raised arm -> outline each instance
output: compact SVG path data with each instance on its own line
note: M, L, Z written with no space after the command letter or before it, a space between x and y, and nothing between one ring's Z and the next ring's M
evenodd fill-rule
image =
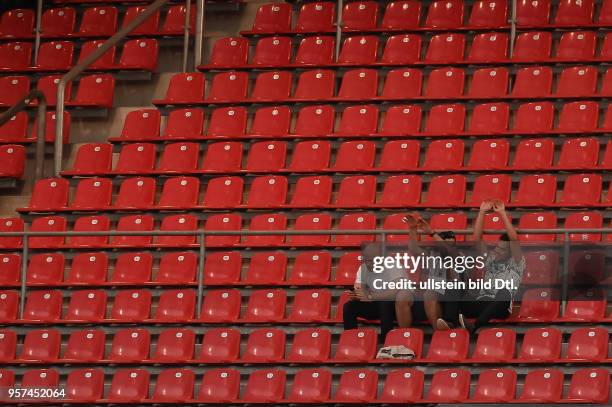
M509 239L509 245L512 256L517 263L521 261L523 257L518 238L518 235L505 209L504 203L500 201L495 201L493 204L493 210L499 215L502 220L504 224L505 229Z
M486 200L481 203L480 207L479 212L476 218L473 229L473 240L477 243L479 250L484 250L484 246L482 237L483 233L484 218L485 214L493 208L493 202Z

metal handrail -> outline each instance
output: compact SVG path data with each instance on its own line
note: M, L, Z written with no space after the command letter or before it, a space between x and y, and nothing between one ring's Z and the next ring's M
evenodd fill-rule
M196 67L202 64L203 56L203 42L204 26L205 4L205 0L197 0L197 4L195 30L195 41L194 60L194 64Z
M14 116L26 108L32 100L38 100L37 112L36 131L37 140L36 142L35 165L35 181L44 177L44 160L45 138L44 133L46 125L46 116L47 104L45 96L39 89L33 89L17 103L9 109L0 115L0 126L7 122ZM61 143L63 134L59 132L56 137Z

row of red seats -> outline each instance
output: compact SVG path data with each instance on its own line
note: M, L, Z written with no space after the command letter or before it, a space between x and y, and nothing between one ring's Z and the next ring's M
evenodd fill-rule
M335 355L331 356L332 333L324 328L301 329L295 332L290 346L285 330L275 328L261 328L250 331L241 356L241 335L239 330L230 328L214 328L206 331L201 342L196 344L196 333L190 329L182 328L165 329L156 336L141 328L118 329L111 338L102 329L73 331L67 341L65 350L60 357L61 333L58 329L32 330L21 336L10 330L0 330L0 361L5 363L115 363L278 363L393 362L386 359L376 359L377 336L373 329L355 329L342 332L338 340ZM415 359L400 363L541 363L608 362L608 333L605 328L576 328L571 332L566 351L562 352L562 332L555 328L534 328L526 330L519 347L516 331L505 328L487 328L479 333L473 353L469 356L470 337L466 330L435 331L430 340L427 355L424 351L424 334L420 329L395 329L387 334L384 346L404 346L414 351ZM111 346L106 356L105 343ZM16 353L21 341L21 352Z
M235 103L261 103L280 102L380 100L395 100L402 99L421 100L444 99L522 99L545 98L604 97L612 94L612 68L601 74L601 86L598 86L598 69L592 66L565 67L557 76L557 82L553 89L553 72L551 67L525 67L516 71L510 92L509 87L510 76L507 68L481 68L468 75L462 68L438 68L431 71L425 80L423 70L412 68L393 69L386 74L379 95L379 72L373 69L355 69L344 72L336 94L336 73L331 70L313 70L300 73L293 92L293 74L289 71L272 71L259 73L251 85L251 91L248 97L249 76L247 72L233 71L218 73L213 76L208 93L205 98L205 79L203 73L179 73L171 78L164 98L152 101L157 105L183 105Z
M348 370L343 373L332 397L332 371L322 368L298 370L294 374L290 391L287 382L287 373L280 369L264 369L251 371L247 381L241 393L241 372L232 368L209 369L203 375L196 391L196 376L193 371L181 368L164 370L157 374L155 388L150 398L151 375L147 370L139 368L119 369L115 371L108 391L104 397L105 372L100 369L75 369L68 374L65 385L65 396L57 399L62 402L123 403L250 403L387 403L541 403L543 399L548 403L607 403L609 399L610 375L607 370L596 368L579 369L571 375L567 395L563 396L565 375L561 369L549 368L529 371L523 381L521 394L517 398L517 372L511 369L490 369L482 371L478 376L473 395L470 397L471 372L465 369L448 369L438 370L432 375L426 396L425 374L421 370L408 368L389 371L385 376L385 383L379 397L378 392L379 373L370 369L358 369ZM59 372L54 369L39 369L23 372L19 388L57 388L61 385ZM3 386L10 389L16 385L15 372L5 369L0 371Z
M316 105L303 107L298 111L292 131L292 109L288 106L261 107L252 114L250 128L247 132L249 117L247 108L239 106L217 108L212 111L205 135L204 130L205 116L201 109L180 109L171 111L161 132L161 113L155 109L140 109L129 112L125 118L121 136L108 138L112 142L148 142L174 140L262 138L350 137L398 137L413 136L417 137L480 136L488 135L606 133L612 129L612 109L605 103L590 101L568 102L556 110L552 101L521 103L512 113L507 103L490 103L475 105L469 114L470 119L467 125L468 110L465 104L440 104L432 106L428 112L423 112L420 105L387 105L384 113L375 105L355 105L344 108L337 124L335 108L330 105ZM600 107L608 106L606 112L600 114Z
M35 65L31 65L33 44L25 42L11 42L0 44L0 72L31 72L68 71L74 64L74 44L69 41L52 41L42 43L39 50L38 59ZM136 39L127 41L124 45L120 60L115 64L115 48L111 49L89 69L93 70L118 70L127 71L136 70L155 71L158 59L158 44L156 39ZM92 41L84 44L77 63L81 61L101 45L104 41Z
M394 35L387 38L379 61L379 36L353 36L345 39L337 61L334 61L334 37L307 37L301 40L292 63L292 39L288 37L265 37L258 40L249 64L249 44L247 38L229 37L220 39L215 42L208 64L200 65L197 69L208 70L265 68L289 67L383 65L476 64L505 63L568 62L609 61L612 57L612 34L601 34L601 46L597 54L598 33L589 31L566 32L556 42L556 55L552 57L553 37L550 32L539 31L522 33L518 35L511 58L508 58L508 33L485 33L475 35L469 52L466 57L466 35L457 33L444 33L434 35L429 41L424 57L421 56L422 40L419 34L408 34Z
M504 28L508 26L508 3L504 0L477 0L472 5L466 25L464 21L467 7L462 0L437 0L429 3L425 20L421 23L422 5L419 0L401 0L387 3L379 28L377 22L379 15L379 3L375 1L353 1L344 5L342 13L342 31L406 31L448 29L459 29L474 30L486 28ZM241 32L242 35L282 34L291 33L322 33L334 31L335 18L335 2L313 2L301 5L296 21L295 28L291 30L292 6L288 3L271 3L260 6L250 31ZM596 4L594 0L579 1L567 1L560 1L551 25L555 27L578 26L612 26L612 4L605 0L601 3L599 15L594 21ZM525 0L517 2L516 22L519 27L549 26L552 2L548 0L533 2Z
M90 175L105 176L119 174L168 174L290 172L355 172L438 171L541 170L612 169L612 142L608 142L600 164L600 145L596 138L569 138L564 141L554 165L555 144L552 138L523 139L513 148L507 139L481 139L466 147L462 139L430 141L421 161L421 143L416 140L400 140L386 141L377 154L377 142L364 140L343 142L333 151L329 141L321 140L296 142L290 155L286 142L280 141L255 142L247 146L240 142L217 142L207 144L200 167L200 144L183 142L164 144L157 166L156 145L149 143L134 143L122 145L118 159L112 170L112 145L93 143L80 146L71 170L63 171L62 175ZM242 152L248 146L248 154ZM508 158L513 155L512 165Z
M60 290L30 291L27 296L23 318L18 319L19 295L17 291L0 291L0 322L13 324L50 323L199 323L333 323L342 321L343 306L349 299L347 293L343 293L337 300L334 308L330 291L323 289L300 289L290 296L287 290L281 288L250 290L245 310L241 312L243 299L240 289L208 290L203 301L200 318L196 317L197 289L164 289L155 300L152 291L142 289L108 290L90 290L70 291L65 297ZM536 323L554 322L559 320L560 301L558 290L537 288L525 290L519 311L509 321ZM560 318L561 322L583 322L604 321L606 300L587 300L577 299L570 302L566 309L567 317ZM64 311L64 300L68 300ZM292 305L287 306L290 298Z
M28 206L16 210L20 212L102 211L132 210L136 211L175 209L202 209L243 208L247 209L298 208L395 208L416 207L439 208L478 207L483 200L499 199L511 206L520 207L583 207L610 206L612 195L609 190L602 201L602 176L598 174L570 174L565 179L561 195L557 199L557 179L555 175L545 174L526 175L521 178L515 197L511 201L512 189L512 176L504 174L488 174L475 177L470 197L466 199L467 179L462 175L444 175L433 177L429 182L426 196L422 198L422 181L419 175L394 175L378 181L381 188L377 188L377 177L372 175L345 176L337 185L337 192L332 200L333 180L328 176L308 176L297 179L289 195L289 182L286 176L261 176L253 178L249 188L248 196L244 198L244 180L241 176L209 178L203 197L200 201L200 179L193 177L172 177L165 182L160 197L156 199L156 179L148 177L134 177L123 180L113 203L111 203L113 188L111 179L93 178L81 180L70 203L68 181L54 178L37 181Z
M119 11L113 5L84 8L79 18L76 8L70 7L46 8L41 17L41 24L40 29L42 38L75 38L98 37L111 37L118 29ZM156 11L152 16L128 35L135 36L174 36L183 35L185 16L185 5L173 5L168 8L165 19L160 28L160 10ZM36 12L32 9L12 9L4 12L0 20L0 39L30 39L34 37ZM124 27L146 8L142 6L134 6L128 8L123 15L122 27ZM78 31L76 28L77 17L80 21ZM191 18L195 21L195 13L191 13Z
M0 144L24 144L34 142L37 138L36 128L37 122L36 117L33 122L28 136L28 113L23 111L18 113L0 127ZM56 115L54 111L47 111L46 116L44 135L45 141L49 143L54 142L55 138ZM70 136L70 132L71 116L69 112L65 110L64 115L63 144L68 143ZM79 103L83 103L82 107L89 106L89 102L95 102L86 95L84 83L83 92L77 96L81 98ZM110 98L114 91L114 87L111 87ZM3 149L8 147L2 146Z
M161 286L174 285L195 285L196 281L197 256L191 251L164 253L155 267L152 252L132 252L119 254L112 262L106 252L94 252L76 253L70 262L70 268L63 253L36 253L30 255L27 269L26 285L31 286L96 286L147 285ZM303 251L297 252L274 250L253 253L248 260L238 251L214 251L207 254L204 265L204 284L208 286L232 286L267 285L290 286L311 286L315 285L332 286L352 285L362 261L359 252L342 252L340 257L334 262L330 251ZM560 258L559 252L554 250L532 250L525 253L526 267L521 285L553 285L559 283ZM603 280L605 257L595 251L577 251L570 254L570 270L574 271L580 268L589 268L589 273ZM0 255L1 268L0 287L15 287L20 285L21 265L21 255L8 253ZM488 230L490 221L485 226Z
M23 177L25 166L26 156L24 147L19 145L2 145L0 148L0 178L13 178L20 179Z

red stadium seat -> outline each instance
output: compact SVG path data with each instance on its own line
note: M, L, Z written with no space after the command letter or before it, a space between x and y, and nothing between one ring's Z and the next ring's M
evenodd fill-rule
M19 306L19 294L15 291L0 291L0 321L5 322L11 322L16 320L18 316Z
M456 140L435 140L430 143L426 152L423 164L421 168L425 170L455 170L459 169L463 166L464 152L464 145L463 141L454 139Z
M258 34L270 34L288 31L290 30L291 22L291 5L284 3L272 3L260 6L256 13L254 22L251 31Z
M114 302L111 312L111 320L114 320L126 322L141 322L146 319L148 319L151 309L151 293L146 290L126 290L115 293Z
M285 106L260 107L255 113L250 132L252 136L279 137L286 136L289 132L291 117L291 112L289 108Z
M154 221L152 216L148 215L131 215L127 216L124 216L119 219L116 229L118 231L141 231L141 232L153 230L153 225ZM152 237L150 236L135 236L119 235L114 237L113 244L115 246L146 246L150 244Z
M444 64L460 62L464 59L465 38L464 34L450 33L447 34L435 34L430 40L424 60L424 62L432 64Z
M198 220L195 216L178 214L176 215L166 216L161 223L160 231L178 231L195 232L198 228ZM196 243L196 235L190 234L184 235L158 236L156 242L157 246L172 247L182 247L192 245ZM193 203L194 202L197 197L194 197Z
M6 38L26 38L31 37L34 28L35 12L34 10L23 8L15 9L4 11L0 20L0 35Z
M333 71L325 70L311 70L302 72L298 79L297 85L293 99L296 100L323 100L332 98L334 96L335 80L335 74Z
M292 388L287 400L291 402L309 402L314 403L321 402L325 402L329 400L332 386L332 375L330 371L326 369L304 369L295 373Z
M284 289L275 289L271 290L259 290L251 292L245 314L243 319L248 322L274 322L282 320L285 312L285 306L287 299L287 295Z
M236 172L241 169L242 159L242 144L238 142L218 142L214 143L208 143L201 169L205 171L214 172Z
M240 388L240 371L233 369L228 369L221 368L217 369L211 369L206 371L203 376L198 396L198 400L203 402L226 403L234 402L238 399Z
M251 100L256 101L281 101L289 99L290 95L292 80L292 74L286 71L274 71L270 72L263 72L258 75L251 95Z
M376 180L374 176L351 176L343 178L336 196L335 205L339 207L367 207L373 204L376 196Z
M263 328L252 331L249 335L244 354L241 359L245 362L256 362L273 363L282 360L284 356L285 346L285 333L283 330L270 328Z
M436 361L453 361L458 362L466 360L469 346L469 334L466 330L460 329L453 329L448 331L436 331L432 337L427 356L427 360Z
M199 360L206 362L234 362L239 358L240 348L240 332L234 329L220 328L214 328L207 331L203 337Z
M152 400L164 402L186 402L192 400L194 393L195 375L191 370L183 369L168 369L159 373L153 395Z
M72 285L100 285L106 281L108 266L108 256L103 252L98 253L80 253L75 255L72 261L71 268L67 278L66 277L66 282Z
M243 180L239 177L221 177L209 179L203 202L203 206L207 208L232 208L241 204L243 192Z
M213 78L211 86L208 94L207 101L218 103L223 103L240 102L247 99L248 75L244 72L229 71L216 74Z
M403 99L415 97L419 97L421 94L422 72L420 70L408 68L390 70L385 79L384 86L381 94L380 99ZM392 106L386 111L388 112L393 110L396 106Z
M597 38L595 32L581 31L579 32L568 32L563 34L559 42L556 54L556 60L571 61L592 60L595 56L596 44Z
M465 121L465 106L458 104L445 104L443 105L435 105L430 109L424 131L424 133L434 135L454 135L463 133Z
M331 257L329 252L322 251L320 252L304 252L298 253L295 259L291 270L291 274L287 281L294 285L324 285L329 281L331 274ZM295 237L293 237L290 242L294 242Z
M159 297L157 310L155 316L155 320L168 323L169 322L176 323L185 322L193 319L195 315L196 301L196 295L194 290L177 290L165 290Z
M151 281L152 267L153 259L151 254L147 252L139 252L135 253L126 253L119 255L116 261L114 271L110 281L115 283L132 284L143 284Z
M120 137L127 140L132 139L156 139L160 137L160 129L161 115L158 109L138 109L130 112L126 115L122 132Z
M362 0L345 4L342 14L343 30L352 31L364 31L371 30L376 28L378 13L378 4L373 1L365 1Z
M149 36L157 34L158 30L160 17L159 14L159 9L148 18L133 30L131 31L129 35L140 36ZM133 21L137 16L146 10L146 7L138 6L133 6L128 8L125 12L123 16L122 28L126 27L129 23Z
M234 37L228 37L217 40L214 44L213 49L207 66L211 68L231 68L240 67L246 65L248 56L248 40L244 38Z
M19 112L8 120L7 122L0 127L0 142L5 143L7 142L12 143L25 141L27 136L28 118L28 114L25 112Z
M214 252L208 254L205 260L204 270L205 268L204 280L207 285L230 285L238 283L240 280L242 261L240 254L237 252Z
M104 143L88 143L80 146L77 152L72 168L73 169L68 172L75 175L83 174L94 175L104 174L111 171L112 157L112 145Z
M515 150L514 160L511 167L518 169L546 169L552 167L552 164L554 152L554 144L552 139L546 138L540 138L536 139L531 139L521 140Z
M475 361L502 362L510 362L514 357L516 338L516 334L514 330L505 328L488 328L479 333L474 352L471 359Z
M111 108L113 105L113 101L115 89L115 81L112 75L108 74L96 74L85 76L80 79L76 95L71 102L67 102L67 106L77 106L90 107Z
M117 362L134 362L148 359L150 342L150 334L146 329L130 328L126 328L115 332L108 358L109 360Z
M470 374L468 370L462 369L444 369L435 372L431 380L427 401L435 403L459 403L466 402L469 396L470 384Z
M556 166L562 168L567 168L576 169L581 168L588 169L596 167L598 162L599 146L599 142L594 138L575 138L573 139L568 139L564 141L559 159Z
M0 276L0 285L5 286L15 286L19 285L20 276L21 270L21 257L16 254L4 254L0 256L0 262L2 265L2 276Z
M30 200L28 211L41 212L51 211L61 209L67 207L68 195L68 184L67 180L59 178L50 178L48 179L42 179L36 182Z
M50 363L58 360L60 351L61 339L59 331L52 329L45 329L43 330L36 330L30 331L26 334L19 359L27 361L37 361Z
M302 141L295 144L290 164L287 168L292 172L308 172L321 171L328 168L331 151L330 143L327 141Z
M379 401L386 402L392 403L399 402L417 403L422 399L424 384L424 376L423 372L417 369L402 369L391 371L387 373L385 383Z
M612 3L609 2L611 1L604 1L602 4L597 22L599 24L609 24L612 20Z
M570 321L574 320L579 321L599 321L605 317L606 300L597 298L594 292L588 290L584 296L569 300L565 308L565 312L563 316L564 319Z
M121 70L141 70L155 72L158 60L158 44L156 39L135 39L125 42L117 67Z
M398 328L393 330L392 330L387 334L384 345L387 346L404 346L412 350L415 354L415 358L420 359L422 354L423 344L423 334L421 330L412 328Z
M258 67L272 67L289 65L291 56L291 40L287 37L278 37L263 37L257 41L257 42L251 64Z
M332 228L332 220L330 216L326 214L314 213L316 214L305 214L298 216L294 224L293 231L309 230L328 230ZM330 240L330 235L293 235L288 237L291 245L300 246L323 246L328 244ZM329 197L318 206L323 206L329 203Z
M22 232L24 229L24 222L21 218L15 217L9 218L0 218L0 232ZM19 236L13 237L6 237L0 238L0 248L16 248L21 246L23 238Z
M154 144L148 143L131 143L122 146L118 161L116 163L114 172L124 174L136 174L152 172L156 161L156 148ZM141 138L137 136L136 138Z
M142 210L153 206L156 187L154 178L135 177L133 178L126 178L121 184L117 198L116 198L114 207L118 210L130 209L135 210Z
M30 90L30 81L28 77L24 76L6 76L1 78L0 79L0 87L3 91L2 95L0 95L0 105L5 106L11 106L15 104L28 94ZM51 105L50 101L47 97L48 104ZM39 82L43 79L41 78Z
M329 136L333 131L335 113L333 107L328 105L304 106L299 112L296 122L294 132L296 136L303 136L307 137L318 136Z
M278 251L276 252L258 252L251 257L250 262L244 282L250 285L273 285L282 284L285 279L285 275L288 261L286 254L282 252ZM268 215L260 215L264 216Z
M201 320L209 322L228 322L233 321L239 318L241 300L240 291L236 290L230 290L226 291L220 290L208 292L203 303Z
M343 331L340 337L334 359L339 361L368 362L375 358L376 352L377 337L376 332L372 329L352 329Z
M63 280L65 260L63 254L53 253L38 253L31 255L27 271L27 276L26 280L28 284L35 285L56 285Z
M253 179L247 200L246 206L250 208L269 208L278 207L284 205L286 201L288 186L288 182L286 177L276 176L261 176Z
M466 181L465 176L459 175L452 175L450 176L442 175L434 177L430 182L425 203L426 205L434 207L451 207L461 205L465 201Z
M472 79L470 87L467 93L467 97L480 98L502 97L507 94L509 73L507 69L502 67L495 68L483 68L475 70L472 75Z
M329 320L331 305L331 293L327 290L300 290L294 297L291 313L289 315L287 319L290 321L314 323L312 322L324 322Z
M302 4L296 21L295 30L298 32L325 32L332 31L335 18L335 6L332 2L320 1L321 2L307 3Z
M194 177L175 177L167 179L164 185L157 207L163 209L187 209L196 205L199 197L199 188L200 186L198 178Z
M195 143L174 143L170 144L166 144L159 162L158 171L166 173L186 173L196 171L199 158L199 145Z
M519 223L519 229L552 229L557 227L557 218L554 212L534 212L522 214ZM545 241L555 241L556 238L554 234L534 234L524 233L519 236L520 241L536 241L540 242Z
M547 67L528 67L517 70L514 86L512 92L512 96L519 98L531 98L547 96L551 94L552 78L553 77L551 68Z
M242 226L242 221L240 215L236 214L220 214L214 215L208 217L205 224L205 230L215 230L220 231L224 230L229 231L239 231ZM233 246L239 244L240 240L240 236L226 235L228 236L207 236L205 241L208 246L218 247Z
M23 319L32 321L51 322L61 320L62 304L62 293L56 290L54 291L37 291L29 293L27 299Z
M377 58L378 43L379 43L378 37L372 36L355 36L353 37L349 37L345 39L339 56L337 64L342 65L366 65L374 63Z
M0 146L0 178L4 177L21 179L23 176L25 165L25 149L23 146L15 145L7 145L5 146Z
M429 28L443 28L447 29L452 28L457 28L463 26L464 12L464 5L462 0L436 0L430 4L425 22L425 26Z
M420 154L420 145L418 141L412 140L393 140L385 143L381 155L377 169L385 171L402 171L415 169L418 167Z
M399 34L388 37L380 61L380 65L410 65L419 62L421 57L421 38L419 35L411 34Z
M561 349L561 335L560 331L554 328L536 328L526 331L523 337L523 341L517 358L524 361L529 361L552 362L560 357Z
M331 168L335 171L339 172L366 171L373 167L376 153L376 147L373 142L363 141L348 141L341 144L336 154L336 160L334 164Z
M549 59L551 55L552 41L552 36L550 32L534 31L521 33L517 36L512 57L513 60L518 61L528 61L532 62L537 61L545 61Z
M48 106L55 106L57 101L57 90L61 75L48 75L40 78L37 83L36 88L41 91L44 95L46 99ZM64 101L67 102L69 101L72 93L72 82L66 84ZM38 103L36 100L32 104Z
M59 8L52 8L44 11L41 18L41 35L44 37L66 37L71 35L75 29L76 13L75 9L70 7L63 7Z
M374 370L356 369L345 371L341 376L333 399L335 402L348 403L369 403L375 401L377 392L378 382L378 375Z
M22 388L39 388L37 389L46 388L57 388L60 382L58 370L53 369L38 369L34 370L29 370L23 373L21 383ZM37 399L41 401L50 399L52 397L42 397ZM29 398L31 403L35 398Z
M597 71L591 66L578 66L576 67L570 67L563 69L559 77L555 94L558 96L571 97L581 96L586 97L596 94L597 84ZM605 85L602 89L602 94L606 94Z
M509 403L513 402L515 398L517 375L515 371L510 369L490 369L481 372L478 379L475 392L470 401L500 403Z
M285 142L275 141L271 141L267 142L260 142L254 143L250 146L245 169L250 172L275 172L285 167L286 153L287 147Z
M502 139L500 140L481 140L477 141L472 145L470 158L467 167L471 169L486 170L504 169L507 165L509 156L510 148L508 141Z
M507 131L509 123L510 110L508 104L504 103L488 103L476 105L473 109L468 131L469 134L499 134Z
M537 284L550 285L558 283L558 273L559 255L557 251L548 251L531 251L525 254L526 262L526 266L523 278L523 284Z
M126 369L120 369L116 371L113 377L107 397L114 402L129 403L135 403L142 402L148 398L149 388L149 372L143 369L137 369L130 368Z
M300 42L295 59L294 65L299 66L325 66L333 63L335 42L333 37L317 36L313 37L306 37Z
M414 29L419 27L421 12L421 6L420 2L405 0L400 0L398 1L393 1L387 4L381 24L382 28L386 30L399 30Z
M557 402L561 399L563 388L563 372L557 369L546 368L542 369L532 370L528 372L524 380L523 389L519 399L522 402L532 402L536 403L549 402Z
M564 227L570 229L598 229L603 227L603 219L601 213L598 212L583 211L579 212L573 212L567 215ZM570 233L569 236L570 241L585 241L594 242L601 241L601 234L591 233Z
M342 78L342 82L338 94L338 98L342 99L357 100L367 100L376 97L378 86L378 75L376 70L368 69L354 69L346 72Z
M32 50L32 46L30 43L22 42L10 42L0 45L0 71L10 72L15 71L22 71L30 66Z
M592 23L594 14L595 5L593 1L589 0L578 2L570 0L559 1L559 7L555 16L554 23L556 25L587 25Z
M272 403L279 402L284 398L286 378L286 374L284 370L274 369L276 370L261 370L253 371L249 376L244 393L242 397L242 401L252 403Z
M164 98L160 100L154 100L154 104L196 104L204 102L205 82L205 78L203 73L197 72L190 72L188 73L182 73L174 74L171 78Z
M112 70L115 66L115 60L116 48L114 45L97 60L91 64L88 68L90 70ZM77 63L81 63L81 62L98 48L102 46L104 40L92 40L90 41L86 41L82 44Z
M599 113L599 105L595 102L572 102L564 104L560 114L559 121L555 130L562 132L589 132L593 131L597 128Z
M36 64L31 69L35 71L57 71L68 70L72 65L74 48L73 43L66 41L52 41L43 43L40 45L38 57Z
M409 207L419 205L422 186L420 177L413 175L404 176L398 175L388 177L385 183L382 193L377 200L377 206L390 207Z
M62 359L67 361L71 360L75 360L87 362L96 362L104 359L105 343L105 334L103 330L79 330L71 333Z
M104 320L106 312L107 300L106 293L102 290L92 290L90 291L75 291L71 296L67 312L64 319L70 321L91 322L95 323Z
M427 84L424 93L424 97L431 99L451 99L461 97L463 93L465 76L463 69L457 68L439 68L431 71L429 75Z
M496 62L503 61L507 59L508 46L509 40L507 35L503 33L483 33L475 36L467 59L471 62L483 63L486 62ZM472 9L475 10L476 6Z
M110 220L105 216L85 216L77 219L73 227L73 231L78 232L102 232L110 230ZM108 236L73 236L70 243L72 246L83 247L93 247L106 246L108 243Z
M416 134L420 132L421 122L421 108L417 105L395 105L397 106L392 106L386 111L384 121L382 125L380 134L382 135L403 136Z
M521 104L516 111L515 116L513 131L528 134L551 132L552 129L554 113L554 109L552 103L548 102L534 102Z
M498 0L482 0L475 3L472 7L468 22L468 26L472 27L487 28L497 28L507 26L508 4L506 0L496 1Z
M574 402L603 403L608 402L610 394L610 373L604 369L592 368L578 370L573 374L570 382L568 394L566 400Z
M200 138L203 136L204 112L198 109L178 109L170 112L167 118L163 134L163 137L167 139L179 138L192 139Z
M30 231L35 232L61 232L66 231L66 219L58 216L49 216L45 217L40 217L35 219L31 224ZM43 236L33 237L35 236L29 238L29 245L33 248L54 248L61 247L64 243L64 236Z
M534 289L536 288L526 290L523 296L518 318L520 320L537 322L554 320L559 315L559 305L558 294L555 290L547 289Z
M78 36L83 37L102 37L107 38L113 35L117 29L118 12L116 8L111 6L102 6L98 7L87 8L83 13L78 33Z
M594 174L573 174L567 176L561 197L559 202L563 205L591 205L599 202L601 194L602 183L601 176Z
M66 398L70 400L81 402L94 402L102 398L104 387L104 372L100 369L78 369L70 372L66 380Z
M315 328L308 328L297 331L294 336L291 349L287 359L293 362L323 362L328 360L330 352L331 337L329 331L325 329Z
M467 219L465 215L461 213L443 213L439 214L435 214L429 219L430 227L434 230L442 231L447 230L458 230L465 229L467 225ZM464 235L457 235L456 238L457 241L464 241Z

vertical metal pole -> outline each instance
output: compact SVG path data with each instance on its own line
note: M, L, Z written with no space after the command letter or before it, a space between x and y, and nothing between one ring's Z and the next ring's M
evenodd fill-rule
M45 141L44 133L46 125L46 113L47 107L45 95L39 95L38 100L36 133L37 137L36 145L35 168L35 179L40 181L44 176L44 163Z
M194 62L196 67L202 64L203 56L202 57L203 49L204 23L205 5L205 0L197 0L197 11L196 18L195 37L195 41Z
M43 0L37 0L37 6L35 31L35 35L34 58L35 65L38 61L38 56L41 39L41 19L43 7Z
M201 309L203 301L204 275L204 268L206 251L205 250L205 236L203 232L199 234L200 239L199 256L197 275L198 281L198 286L197 307L196 311L198 319L201 317Z
M62 168L63 146L64 111L64 103L66 82L63 77L59 82L57 90L56 115L56 119L54 149L54 176L59 178Z
M569 267L570 247L569 234L566 230L564 233L564 252L563 271L562 280L561 303L561 316L565 315L565 311L567 300L568 295L569 273Z
M187 64L188 66L189 42L190 20L191 4L191 0L185 0L185 15L184 30L183 53L183 57L182 72L185 73L188 69Z
M516 5L517 0L512 0L511 6L510 35L510 45L509 56L512 57L513 55L513 51L515 42L516 34L516 21L517 7L517 3Z
M337 62L339 56L341 44L342 17L343 5L343 0L338 0L337 9L336 32L335 56L335 61Z
M27 235L23 237L22 250L21 278L20 300L19 311L19 318L22 319L24 318L25 309L26 291L27 263L28 265L28 242L29 238Z

